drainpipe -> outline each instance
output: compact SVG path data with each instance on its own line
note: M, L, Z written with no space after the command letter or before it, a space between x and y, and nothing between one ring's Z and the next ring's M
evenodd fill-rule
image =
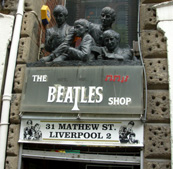
M156 8L157 19L158 23L157 28L162 31L167 39L167 53L168 71L169 89L169 93L170 111L170 120L171 138L171 168L173 168L173 64L172 66L173 60L173 47L172 49L173 41L173 5L173 1L168 2L162 3L154 6L155 10Z
M21 28L23 15L24 5L24 0L19 0L18 4L18 8L17 10L15 23L12 40L9 58L8 64L6 77L4 90L4 94L2 100L2 107L0 129L0 152L1 150L0 157L0 169L4 169L5 163L6 153L7 141L8 129L9 121L10 103L12 94L12 90L14 78L14 74L16 65L17 55L19 41Z
M4 7L4 0L2 0L1 4L2 6L3 9Z

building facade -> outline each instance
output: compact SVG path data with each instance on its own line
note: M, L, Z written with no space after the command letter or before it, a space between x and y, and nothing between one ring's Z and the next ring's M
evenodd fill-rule
M135 32L133 36L128 36L128 31L134 30L134 25L137 27L138 20L136 16L136 23L130 25L133 21L127 24L128 17L131 13L130 10L121 10L119 6L119 13L127 11L126 18L119 15L119 21L125 20L122 23L126 29L123 33L123 41L129 43L138 57L140 53L143 58L146 74L147 85L143 89L144 112L146 112L146 118L142 123L144 127L143 142L143 146L139 146L133 147L129 146L123 147L118 146L92 145L85 146L81 143L78 145L70 144L58 144L19 143L20 137L20 129L22 122L32 115L25 114L20 111L21 100L23 87L25 84L26 77L25 72L27 63L34 62L48 53L44 50L45 32L46 28L55 25L55 21L53 16L48 26L44 26L41 21L41 9L42 5L48 5L51 11L51 17L55 5L66 5L69 11L69 22L73 19L75 20L84 17L93 21L97 21L98 15L92 16L90 9L82 0L76 0L72 1L64 0L25 0L24 5L24 11L17 55L16 65L12 89L12 97L10 102L8 134L6 145L6 151L4 165L6 169L29 168L54 168L58 167L87 168L125 168L164 169L171 168L171 119L171 101L170 86L171 86L168 63L168 56L169 50L168 40L169 34L165 34L166 31L162 29L159 25L165 18L160 18L166 14L159 11L160 8L171 7L173 8L172 1L164 0L141 0L138 8L138 3L135 4L140 13L140 32ZM1 14L5 15L15 16L17 9L18 1L7 0L2 2ZM8 70L8 58L10 47L10 43L8 49L4 55L4 71ZM5 82L6 77L5 72L2 79L2 85L1 94L2 99L1 110L3 106ZM100 1L98 5L91 4L91 9L97 11L102 8ZM1 115L1 126L7 125L3 120L3 109ZM139 35L140 45L136 43L130 43L133 40L137 41L137 35ZM85 13L81 12L83 8L87 9ZM112 0L110 5L116 7ZM14 21L8 21L12 26ZM133 2L127 1L123 1L130 4ZM6 33L5 30L1 30L1 33ZM170 28L172 22L168 19L170 23ZM99 125L103 122L99 120ZM123 156L128 157L130 158L123 158ZM119 30L123 30L120 26ZM44 120L47 118L43 116ZM2 128L1 135L2 137Z

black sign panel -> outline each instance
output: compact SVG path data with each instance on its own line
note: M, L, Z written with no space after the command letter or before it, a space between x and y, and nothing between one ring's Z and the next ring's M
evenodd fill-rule
M21 107L20 111L25 112L43 112L66 113L74 112L81 113L93 113L102 114L106 113L111 114L143 114L143 68L140 66L99 66L95 67L87 66L85 67L62 67L26 68L25 83L22 98Z

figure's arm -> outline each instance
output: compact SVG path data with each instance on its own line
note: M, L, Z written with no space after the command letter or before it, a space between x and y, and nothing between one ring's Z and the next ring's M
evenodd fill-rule
M69 31L68 32L67 37L66 35L65 39L63 43L67 45L72 45L72 44L74 40L75 35L74 31L74 27L71 27Z
M79 48L79 49L71 47L68 48L68 57L72 58L73 59L79 60L86 61L88 60L89 56L91 53L91 48L93 44L93 39L89 36L84 38L83 39Z
M75 34L74 35L74 30L73 26L70 30L63 43L54 50L51 55L52 55L52 57L56 58L57 57L63 53L66 53L67 52L67 48L70 46L72 46Z
M46 51L51 52L52 50L52 42L54 37L53 32L52 33L50 29L48 29L46 30L45 39L45 47Z
M40 60L44 62L48 62L53 60L59 56L63 53L66 53L67 48L73 43L74 35L74 28L72 28L74 27L70 28L69 32L65 39L63 43L61 44L49 55L40 59ZM50 41L50 33L51 32L47 31L48 37L47 35L47 39L46 41L49 47ZM49 39L49 43L48 41Z
M122 61L124 60L124 58L121 53L117 52L111 52L113 53L107 52L107 48L106 47L102 47L102 55L103 59L107 60L108 59L114 59Z
M131 52L130 48L126 48L122 49L122 55L125 61L127 58L128 60L132 60L133 59L132 50Z

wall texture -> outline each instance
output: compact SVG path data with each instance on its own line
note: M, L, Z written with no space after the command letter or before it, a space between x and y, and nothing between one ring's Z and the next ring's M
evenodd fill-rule
M44 27L41 22L41 8L43 4L44 4L48 5L51 11L52 11L55 5L60 4L64 4L64 0L25 0L25 12L23 17L23 21L21 31L21 36L19 44L17 60L14 83L13 94L11 103L10 118L10 122L8 138L7 148L6 169L17 169L18 167L19 148L18 139L19 139L20 123L19 109L20 103L23 84L24 73L25 71L26 63L35 62L38 58L40 54L40 44L44 41L44 37L46 26ZM0 7L0 13L15 15L17 9L18 1L19 0L5 0L4 8ZM55 20L52 18L50 23L49 26L51 26L55 24Z
M157 3L169 1L167 0L142 0L141 3L140 23L141 27L141 46L146 70L147 74L148 92L148 99L147 120L145 125L144 144L145 142L144 153L144 169L171 169L170 157L171 159L170 142L170 121L169 108L168 81L167 58L166 44L166 40L163 34L157 30L156 25L157 27L156 18L156 14L155 10L151 7Z
M156 14L152 7L155 4L168 1L169 0L141 0L140 12L141 20L140 18L141 34L141 47L147 74L148 90L148 99L147 120L145 126L145 132L144 163L144 169L171 169L170 160L171 156L170 145L170 126L169 107L168 84L167 59L166 40L163 34L156 29ZM56 4L63 4L63 0L25 0L25 11L21 33L17 63L14 82L13 97L11 104L9 134L7 148L6 169L17 169L19 152L19 147L18 143L20 123L19 112L19 108L21 97L23 82L25 68L27 63L36 61L41 52L46 52L40 50L40 44L44 42L44 36L46 27L42 26L40 19L40 9L43 4L47 4L50 8L52 10ZM17 8L17 0L6 0L4 8L0 10L0 12L14 14ZM52 18L50 25L51 27L55 22Z

